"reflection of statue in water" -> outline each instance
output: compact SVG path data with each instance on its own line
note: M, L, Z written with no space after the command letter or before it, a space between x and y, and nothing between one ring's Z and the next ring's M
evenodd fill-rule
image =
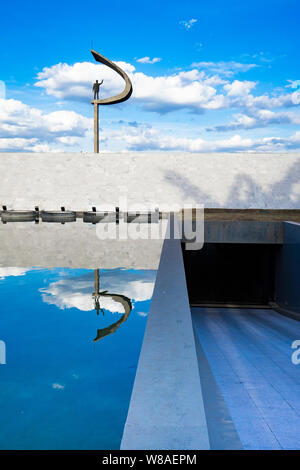
M93 294L92 295L94 299L95 311L96 309L97 315L99 315L99 310L101 310L103 315L104 315L103 309L100 308L100 284L99 273L99 269L95 269L94 274L94 282L95 290Z
M97 329L97 335L93 342L97 342L104 337L113 333L119 328L122 323L126 321L132 309L132 305L130 299L124 295L118 294L111 294L106 291L100 292L100 282L99 269L95 269L94 273L95 279L95 290L93 296L95 303L95 307L98 316L100 309L104 316L104 312L100 305L100 296L104 296L109 297L116 302L118 302L123 306L124 310L124 314L116 322L109 326L101 329Z
M111 325L105 328L99 329L97 329L97 335L93 342L97 342L98 341L104 337L113 333L116 332L120 325L126 321L132 309L132 305L130 299L123 295L115 294L110 294L106 291L102 292L101 291L101 296L106 296L110 297L115 301L120 303L123 307L125 312L118 321L117 321Z
M101 80L100 84L97 79L96 81L93 85L93 89L92 87L94 94L94 100L98 100L99 98L99 91L101 84L102 86L103 80Z

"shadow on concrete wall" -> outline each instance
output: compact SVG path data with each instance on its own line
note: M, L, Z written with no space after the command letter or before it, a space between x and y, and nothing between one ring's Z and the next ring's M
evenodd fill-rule
M256 182L254 178L244 173L240 173L236 175L225 202L221 204L207 192L202 190L196 185L192 183L185 177L176 171L172 171L165 173L165 179L183 193L185 199L192 199L200 204L204 204L204 207L216 208L220 207L231 208L258 208L262 209L266 208L275 209L300 209L300 191L298 194L292 193L293 184L300 183L300 160L291 166L289 170L283 175L282 179L269 186L268 191Z

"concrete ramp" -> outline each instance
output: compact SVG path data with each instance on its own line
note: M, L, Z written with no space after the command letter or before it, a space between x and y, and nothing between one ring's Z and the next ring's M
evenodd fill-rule
M227 439L226 445L220 441L220 436L210 428L210 441L217 443L211 448L232 448L227 436L235 440L234 445L238 445L233 431L235 431L244 449L300 449L299 431L300 427L300 364L296 365L292 360L292 343L296 340L300 340L300 322L281 315L273 310L228 308L193 308L192 313L195 332L218 387L229 415L226 419L232 423L227 428L225 435ZM207 391L203 394L208 423L213 417L215 429L219 433L215 415L206 411L212 409Z

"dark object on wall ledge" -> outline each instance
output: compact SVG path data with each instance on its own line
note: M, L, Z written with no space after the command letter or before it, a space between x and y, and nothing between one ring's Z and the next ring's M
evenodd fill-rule
M34 211L30 210L7 210L6 206L3 206L3 210L1 214L1 219L3 223L12 222L31 222L33 221L37 223L39 222L39 210L37 206Z
M61 211L41 211L41 217L43 222L54 222L58 223L75 222L76 220L76 212L72 211L65 211L63 207Z

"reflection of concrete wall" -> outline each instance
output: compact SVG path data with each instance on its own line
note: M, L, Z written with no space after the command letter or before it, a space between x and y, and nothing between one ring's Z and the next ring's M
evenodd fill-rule
M6 205L10 208L27 209L39 205L41 209L59 208L62 204L73 210L83 210L90 209L92 205L117 205L119 196L127 194L130 202L149 205L153 203L161 208L163 204L169 205L175 202L181 206L189 197L208 207L239 208L300 208L300 154L216 154L152 153L134 152L126 154L22 154L2 153L0 160L1 185L0 190L0 205Z
M280 250L277 262L276 297L276 301L279 307L300 319L300 224L287 222L284 225L284 243Z
M57 267L92 268L114 268L119 267L149 269L157 269L162 245L162 240L99 240L96 235L96 226L86 224L80 221L63 225L59 224L41 223L37 225L33 223L14 223L0 224L0 266L37 267Z

